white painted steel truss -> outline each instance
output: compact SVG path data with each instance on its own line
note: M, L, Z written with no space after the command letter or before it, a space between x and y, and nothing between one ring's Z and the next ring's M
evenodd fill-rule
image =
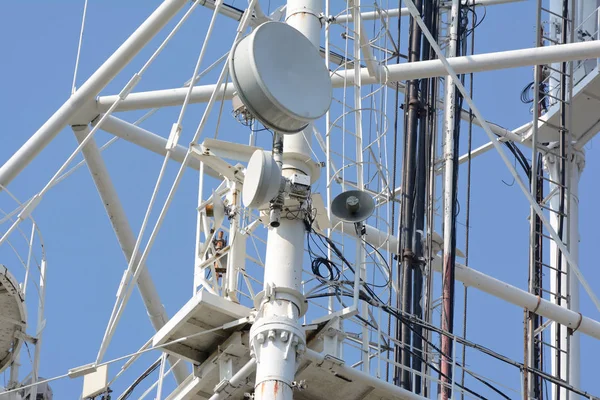
M67 168L81 150L128 263L95 365L100 365L135 284L139 288L154 329L161 330L169 321L144 264L187 167L200 171L193 292L204 291L250 307L263 285L265 242L264 229L268 216L241 207L241 196L246 162L258 146L201 137L215 105L234 96L233 86L227 82L226 54L201 73L209 40L219 13L240 21L235 41L251 27L267 19L255 0L251 1L247 12L239 14L219 1L207 4L214 12L191 79L181 88L135 93L134 86L186 19L201 2L193 2L175 28L118 95L95 97L185 4L184 0L166 0L27 142L0 170L0 184L5 187L69 124L80 144L45 187L15 212L10 225L0 239L0 244L8 244L48 191L70 173ZM387 135L391 125L386 109L390 88L396 81L445 76L453 81L491 141L473 156L495 147L520 186L599 310L600 304L564 245L501 148L501 141L509 140L527 145L529 124L512 132L486 122L457 76L461 74L600 57L600 41L595 41L446 59L410 0L405 0L406 9L362 12L360 2L354 1L327 25L326 36L334 26L345 31L345 63L331 73L336 98L321 130L316 126L306 136L309 164L317 172L324 157L321 187L325 195L312 197L316 223L313 246L323 245L326 236L339 247L357 271L351 271L330 246L325 255L342 265L340 275L349 274L348 282L337 289L351 300L342 301L311 268L303 268L303 295L309 297L309 309L313 311L301 320L308 331L332 328L323 340L324 354L309 348L304 356L314 364L371 386L377 391L402 398L423 398L381 380L385 368L396 364L388 352L398 341L385 331L388 326L378 297L364 302L363 280L375 285L385 281L377 296L397 296L398 289L393 282L394 268L386 261L397 252L398 244L389 221L397 190L391 184L391 157ZM139 235L134 235L93 136L100 129L165 157ZM490 277L474 269L458 265L457 280L600 340L600 323ZM411 14L439 56L438 60L399 64L377 61L384 58L375 45L389 45L385 19ZM333 220L328 206L337 192L356 187L369 191L380 205L366 228L364 241L356 236L353 226ZM116 112L178 106L182 108L167 139L112 115ZM181 164L145 245L143 239L169 161ZM188 147L179 144L185 111L192 103L208 103ZM256 369L254 357L227 377L228 384L235 388ZM188 369L171 354L171 370L180 385L188 382ZM216 84L196 85L197 80L224 62ZM382 34L369 39L363 21L378 20ZM340 49L339 42L326 40L325 59L329 63L331 52ZM222 183L210 189L204 177L218 178ZM160 396L165 368L163 362L157 387ZM375 120L375 128L367 132L366 115ZM300 210L289 209L289 220L296 219ZM436 363L439 355L432 351L426 358ZM216 391L211 399L224 398L223 391ZM509 2L480 0L481 5ZM432 269L439 269L438 259L431 263ZM364 62L365 68L346 67ZM220 243L219 231L228 236ZM368 271L378 274L375 278L366 276Z

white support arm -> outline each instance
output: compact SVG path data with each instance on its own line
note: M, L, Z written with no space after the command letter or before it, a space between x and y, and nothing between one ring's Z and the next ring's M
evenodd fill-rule
M380 14L383 14L384 18L395 18L399 16L409 16L410 14L408 8L396 8L392 9L383 9L379 11L369 11L361 13L361 20L375 20L380 18ZM525 1L523 0L471 0L467 1L463 1L463 5L480 6L494 5ZM333 23L340 24L353 22L353 18L352 14L346 14L335 17Z
M115 188L113 184L96 142L92 139L82 150L85 159L110 221L126 260L129 262L135 245L135 237ZM157 331L164 326L168 318L148 269L144 267L138 278L137 284L145 307L153 327ZM184 363L178 363L174 368L173 372L178 383L183 382L189 374ZM88 126L73 127L74 134L80 143L91 132ZM171 357L169 359L173 365L177 360Z
M457 74L465 74L544 64L550 64L561 61L569 61L600 58L600 41L584 42L481 54L448 59L448 62ZM182 105L188 88L178 88L154 91L132 93L118 105L116 111L124 111ZM440 60L428 60L419 62L395 64L387 67L387 78L388 82L444 76L449 74ZM191 94L190 103L207 102L216 85L195 86ZM350 85L354 80L354 70L341 70L332 77L333 88L341 88L346 84ZM105 112L116 99L116 95L99 97L96 105L98 114ZM361 73L361 81L362 85L378 83L376 77L370 77L367 68L362 68ZM233 97L234 90L233 85L229 84L226 89L218 92L219 98L229 99Z
M166 150L167 139L153 133L128 122L112 116L108 116L102 125L101 129L118 137L160 155L165 156L167 151ZM182 163L187 152L186 148L178 144L173 150L171 155L171 159L177 162ZM210 176L219 179L220 175L210 167L205 167L204 172ZM188 165L195 170L199 170L199 162L195 160L191 160Z
M472 268L456 263L455 279L467 285L478 289L493 296L530 311L594 338L600 339L600 322L584 316L576 312L552 303L528 292L484 274ZM365 239L375 248L390 249L391 254L397 252L398 245L397 238L367 224ZM354 234L353 224L343 224L334 222L334 229L340 230L344 225L344 233ZM440 258L436 257L430 264L434 270L440 272L442 267Z
M89 105L103 88L114 78L187 2L186 0L165 0L138 28L59 109L38 130L0 169L0 185L7 186L54 138L64 128L68 125L81 109Z

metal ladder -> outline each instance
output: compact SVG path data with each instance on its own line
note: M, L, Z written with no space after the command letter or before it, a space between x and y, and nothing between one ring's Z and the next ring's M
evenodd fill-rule
M570 164L568 158L572 141L570 128L572 91L573 83L572 78L573 72L571 63L561 63L557 65L535 66L532 141L531 190L540 207L556 218L558 227L557 232L568 249L569 228L568 217L570 195L569 190ZM545 231L540 219L532 208L530 214L530 246L529 291L537 296L564 306L569 307L569 275L560 250L556 249L556 258L554 266L544 260L544 244L553 240ZM567 327L556 324L555 340L551 342L547 341L546 330L553 324L534 313L525 311L525 364L534 370L548 372L545 363L548 353L554 353L555 362L558 373L556 377L566 382L568 374L570 340L568 335L566 345L559 340ZM563 0L562 10L560 14L542 6L542 0L537 0L536 46L543 46L569 43L573 37L573 21L569 16L573 15L571 1ZM547 124L559 132L558 146L553 149L554 162L558 163L559 180L551 179L544 174L538 148L537 131L540 124ZM541 399L546 397L543 379L534 373L524 373L524 399ZM543 116L552 108L560 113L559 126L550 125ZM548 290L544 284L547 273L555 278L555 291ZM554 392L554 400L565 400L570 396L557 388ZM560 374L561 364L566 359L567 365L566 376ZM558 207L551 206L547 203L558 194ZM549 30L544 30L543 23L545 17L551 21ZM544 190L547 186L551 188L548 196L544 197Z

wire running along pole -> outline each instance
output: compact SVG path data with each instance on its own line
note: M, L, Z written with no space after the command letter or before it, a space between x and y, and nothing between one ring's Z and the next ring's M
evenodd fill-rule
M412 0L404 0L410 12L421 27L423 33L438 56L444 67L467 103L475 116L481 123L482 127L509 170L515 180L518 184L531 206L535 211L560 250L567 260L573 271L588 294L596 307L600 312L600 301L595 294L583 276L579 268L577 263L547 219L544 215L542 210L530 193L528 185L525 184L504 151L496 136L492 131L488 123L484 118L458 77L422 20Z

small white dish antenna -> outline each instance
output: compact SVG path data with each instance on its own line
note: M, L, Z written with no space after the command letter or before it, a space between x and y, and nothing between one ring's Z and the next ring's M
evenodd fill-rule
M242 194L242 200L245 206L249 208L259 208L274 199L278 194L281 186L282 178L280 168L272 157L270 152L260 150L256 150L250 159L246 171Z
M225 218L225 205L221 197L216 194L214 189L212 195L213 200L213 204L214 226L214 230L217 231L222 225Z
M339 219L346 222L357 223L363 222L371 216L375 208L375 203L372 197L366 192L358 190L350 190L342 193L335 197L331 206L331 213Z
M277 22L267 22L255 29L252 33L236 43L230 54L229 69L234 86L240 99L251 114L265 126L281 133L296 133L301 131L311 122L323 116L330 108L332 97L332 86L329 72L317 49L302 33L285 23Z
M434 231L432 235L432 249L434 254L437 254L443 250L443 246L444 240L442 236L436 232ZM465 255L459 247L455 248L455 252L456 256L461 258L465 258ZM423 238L423 242L425 246L427 243L427 238Z

